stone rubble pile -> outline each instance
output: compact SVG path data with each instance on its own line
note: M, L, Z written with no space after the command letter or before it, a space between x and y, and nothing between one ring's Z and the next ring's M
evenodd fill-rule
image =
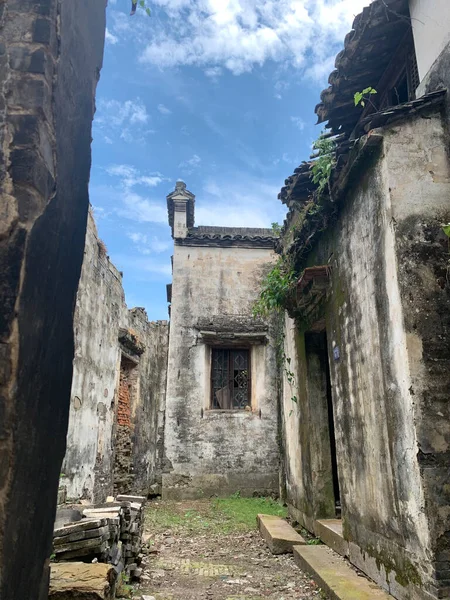
M53 546L56 561L75 561L109 563L115 567L118 573L125 570L131 578L140 578L141 572L139 566L142 557L140 553L141 549L144 524L144 511L145 497L118 495L115 500L107 503L93 506L83 507L81 520L65 524L54 530Z

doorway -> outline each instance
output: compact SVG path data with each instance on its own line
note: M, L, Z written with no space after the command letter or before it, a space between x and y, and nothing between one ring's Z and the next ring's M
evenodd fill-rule
M314 484L313 495L317 506L328 514L316 514L316 518L327 518L334 517L341 518L341 508L334 414L333 407L333 397L328 356L328 351L326 330L318 330L305 333L305 345L307 365L307 373L311 436L311 440L317 440L312 449L311 460L313 470L321 473L321 480ZM334 500L330 498L332 493Z

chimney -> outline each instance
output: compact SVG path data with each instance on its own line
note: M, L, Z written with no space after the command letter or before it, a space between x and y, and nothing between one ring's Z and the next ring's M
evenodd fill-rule
M167 196L167 201L169 221L172 231L172 238L185 238L190 228L194 226L194 217L195 195L190 192L186 189L186 184L182 181L177 181L174 192Z

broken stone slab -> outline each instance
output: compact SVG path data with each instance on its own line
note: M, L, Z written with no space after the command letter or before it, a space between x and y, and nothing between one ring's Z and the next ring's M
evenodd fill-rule
M121 514L117 511L114 513L110 511L94 512L96 513L89 511L84 511L85 516L89 518L109 518L116 517L120 515Z
M106 525L107 523L106 519L89 519L85 518L75 523L71 523L58 528L54 530L54 536L59 537L59 536L68 535L75 532L98 528Z
M107 525L99 528L84 530L71 533L71 534L58 537L59 536L55 536L52 543L56 546L89 539L94 538L108 537L110 530L109 526Z
M119 505L115 506L107 505L103 505L105 506L94 508L88 508L84 509L83 514L86 515L87 513L94 514L99 514L106 513L104 514L116 513L120 512L120 508L121 508Z
M91 539L76 541L68 543L61 542L63 543L54 546L54 550L56 554L64 552L77 550L87 548L93 548L100 545L108 539L108 535L103 534Z
M258 514L257 519L258 526L261 536L266 542L272 554L277 554L292 553L294 545L305 545L306 543L303 537L299 534L283 519L279 517L271 515Z
M105 554L109 547L107 542L103 542L103 543L95 547L89 548L83 548L71 551L60 553L57 554L57 561L69 561L83 557L88 556L94 556L101 555Z
M133 503L138 503L141 505L145 503L146 501L146 497L144 496L124 495L119 495L116 497L116 501L125 501Z
M114 600L115 596L115 587L117 575L115 569L111 565L99 563L93 564L78 562L70 563L56 563L51 565L49 596L49 600Z

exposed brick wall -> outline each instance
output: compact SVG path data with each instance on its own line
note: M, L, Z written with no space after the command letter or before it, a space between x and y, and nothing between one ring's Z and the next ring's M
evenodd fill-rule
M133 460L133 436L132 413L132 405L133 397L136 402L137 388L138 368L127 360L121 359L120 376L118 394L118 404L116 416L116 427L114 451L113 481L115 494L124 493L130 493L133 488L134 477Z
M130 387L129 374L128 370L121 368L120 375L119 393L117 415L117 422L118 426L124 426L131 429L131 420Z

